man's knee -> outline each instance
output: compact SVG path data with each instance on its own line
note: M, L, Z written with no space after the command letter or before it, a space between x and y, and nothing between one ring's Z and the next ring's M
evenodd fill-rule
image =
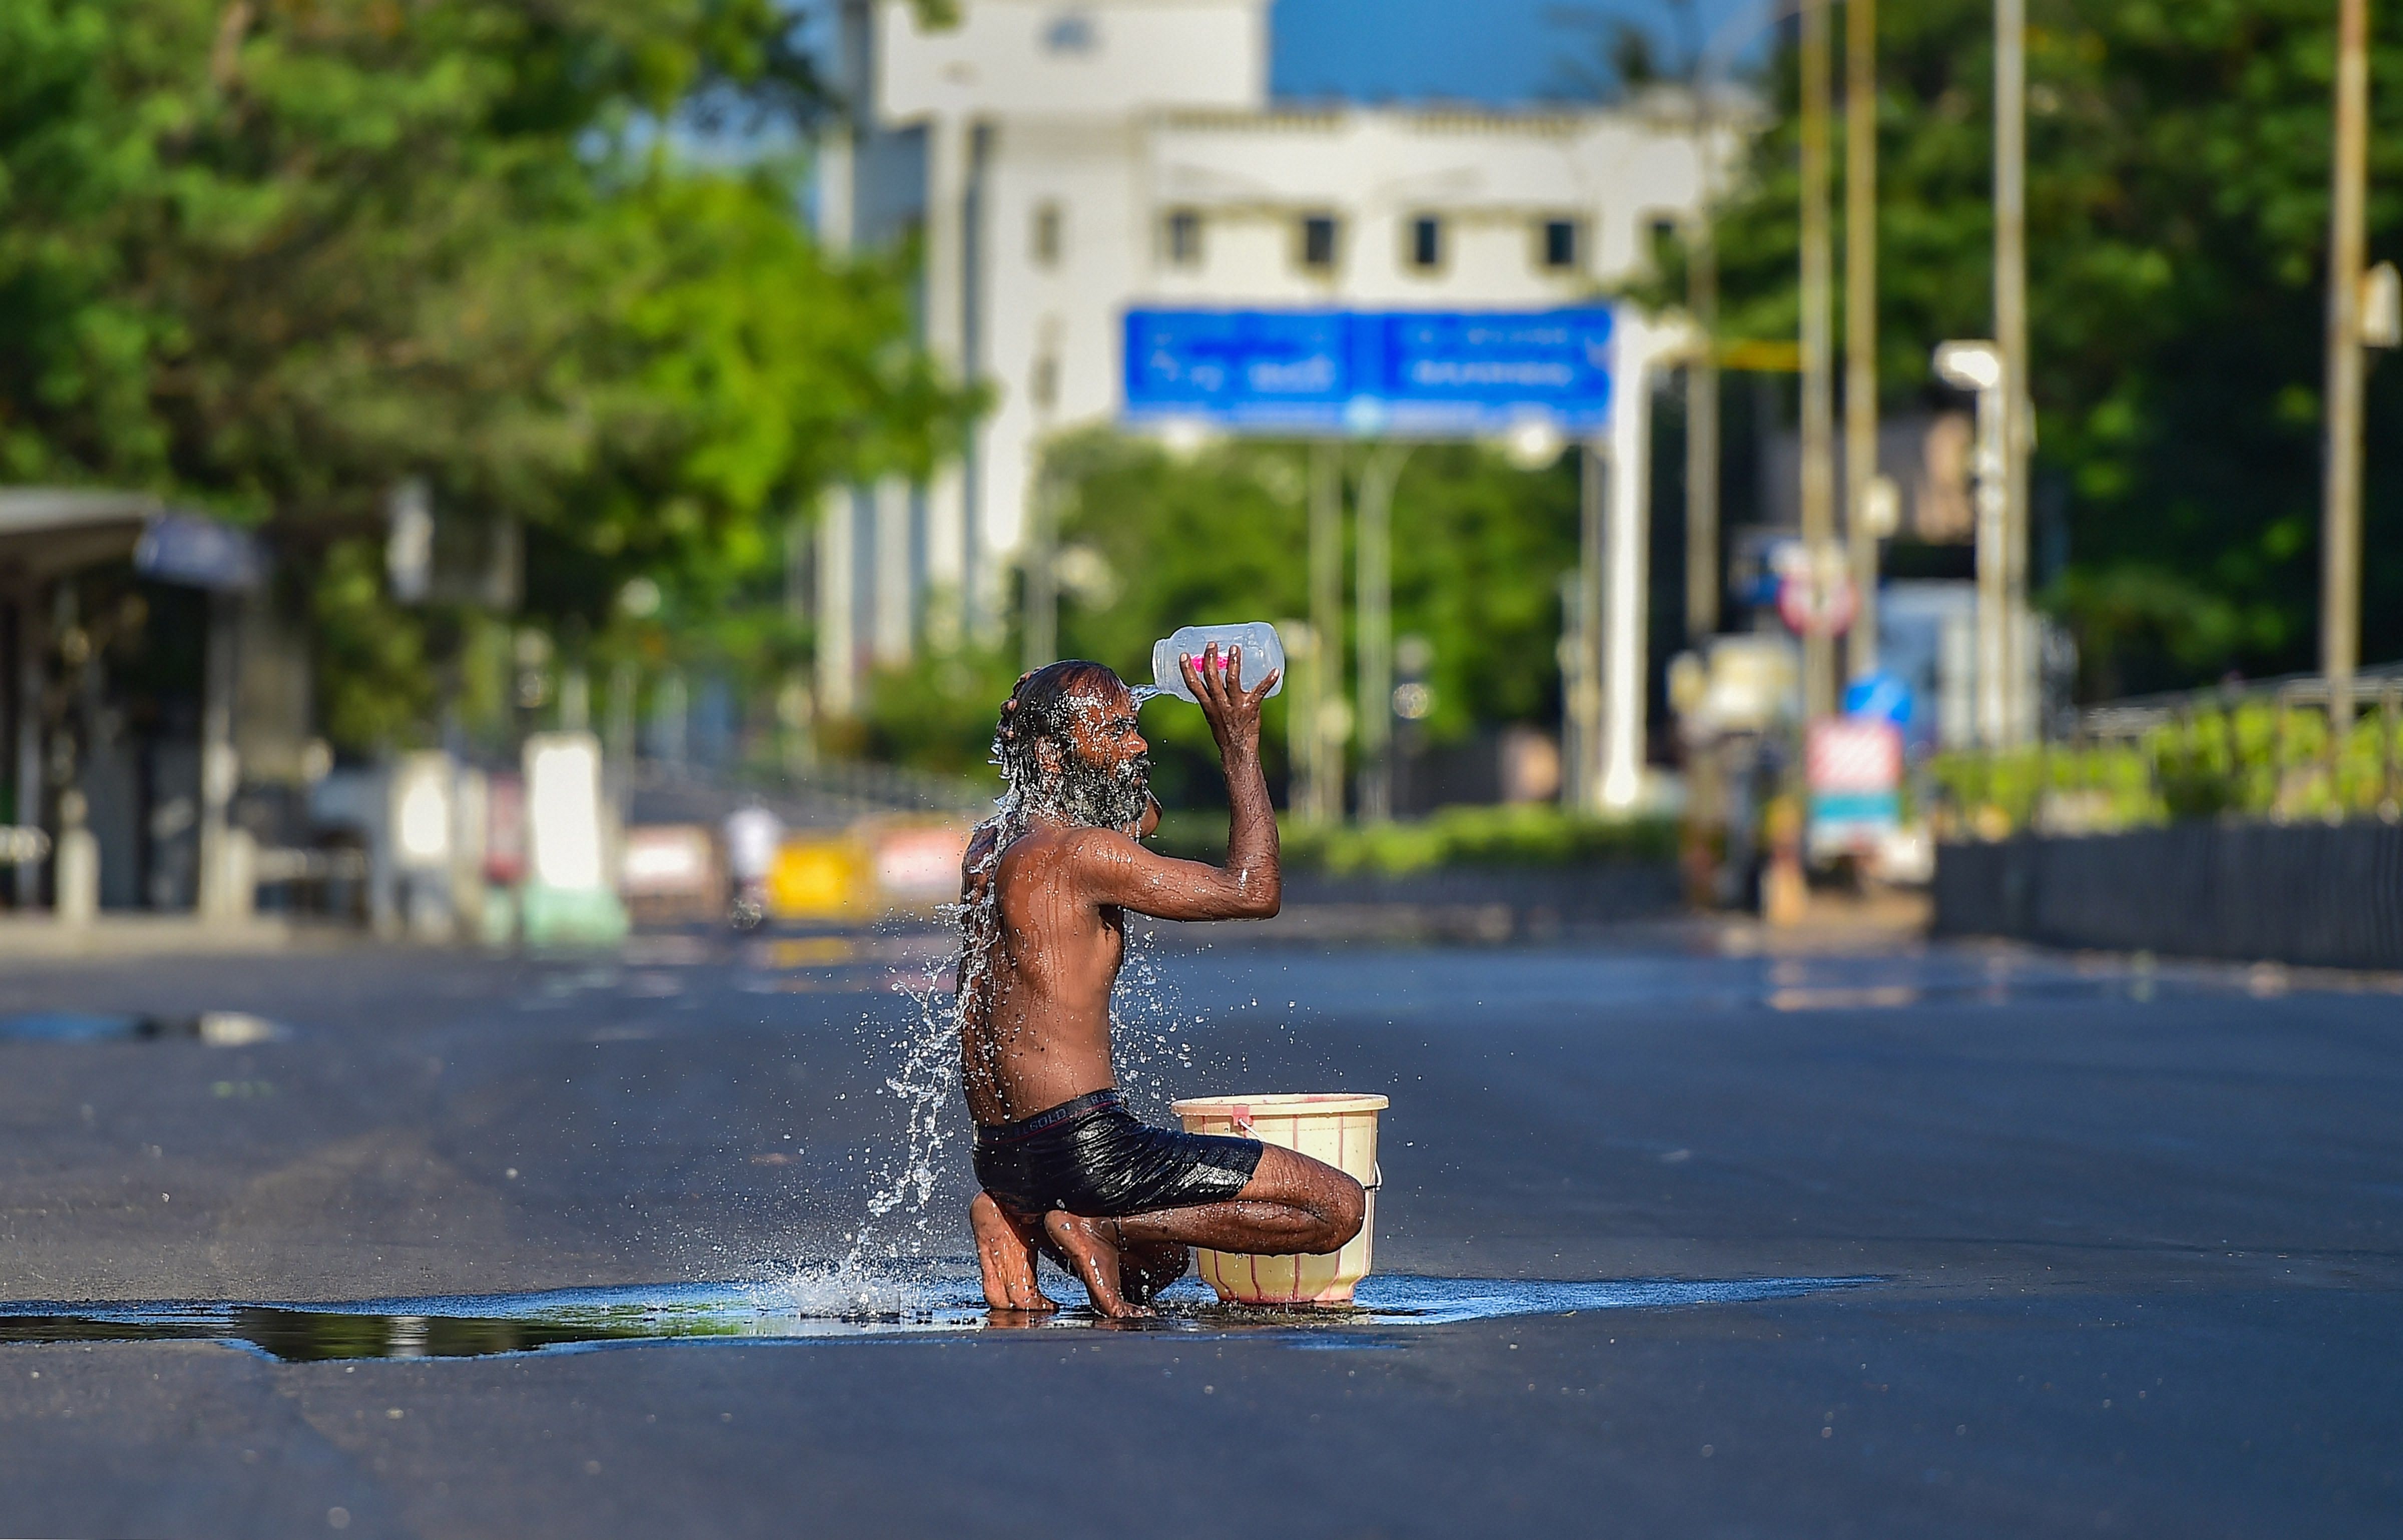
M1361 1185L1347 1174L1340 1174L1339 1180L1329 1184L1331 1190L1324 1213L1329 1242L1324 1250L1336 1251L1359 1234L1366 1218L1366 1194Z

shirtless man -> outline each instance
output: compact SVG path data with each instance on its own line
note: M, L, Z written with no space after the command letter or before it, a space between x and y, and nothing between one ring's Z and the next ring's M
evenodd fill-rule
M993 1310L1054 1311L1035 1283L1038 1249L1077 1274L1096 1309L1113 1317L1145 1314L1151 1296L1187 1270L1189 1246L1263 1255L1334 1253L1360 1230L1366 1203L1361 1185L1341 1171L1278 1145L1146 1127L1122 1108L1114 1082L1109 1004L1124 951L1124 911L1184 921L1273 917L1280 906L1278 836L1258 756L1260 709L1276 675L1242 688L1239 652L1211 649L1180 664L1216 742L1229 790L1232 824L1226 867L1166 858L1138 843L1157 820L1134 698L1112 670L1082 660L1057 662L1025 675L1003 708L993 753L1012 793L1000 815L976 831L964 860L965 944L959 995L965 1091L977 1128L972 1224L987 1301Z

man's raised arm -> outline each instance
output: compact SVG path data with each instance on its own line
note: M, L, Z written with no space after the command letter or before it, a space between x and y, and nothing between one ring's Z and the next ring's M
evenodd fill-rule
M1248 690L1240 687L1240 649L1231 649L1222 659L1214 643L1198 660L1188 656L1179 664L1219 748L1231 805L1228 861L1224 867L1161 856L1115 830L1082 836L1076 852L1080 876L1093 899L1167 920L1204 920L1272 917L1282 904L1278 832L1259 757L1260 707L1278 677L1272 670Z

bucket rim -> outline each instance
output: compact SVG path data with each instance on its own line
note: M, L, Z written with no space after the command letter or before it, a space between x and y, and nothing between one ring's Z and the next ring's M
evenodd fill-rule
M1218 1095L1176 1099L1171 1108L1179 1116L1230 1116L1237 1107L1248 1108L1255 1117L1271 1109L1276 1117L1329 1116L1348 1113L1382 1111L1391 1105L1388 1098L1377 1093L1266 1093L1255 1095Z

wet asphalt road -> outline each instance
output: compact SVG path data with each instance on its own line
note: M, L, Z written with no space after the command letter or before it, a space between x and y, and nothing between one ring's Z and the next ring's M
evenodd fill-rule
M1688 953L1667 942L1604 950L1160 950L1134 1018L1174 1034L1137 1067L1179 1091L1337 1089L1386 1091L1380 1270L1478 1279L1877 1279L1872 1284L1767 1302L1525 1315L1372 1333L948 1332L809 1342L666 1342L497 1357L296 1362L214 1341L0 1344L0 1534L135 1536L1177 1533L1767 1535L2394 1535L2403 1509L2403 993L1979 950L1789 962ZM892 1148L896 1107L879 1089L915 1008L888 986L924 947L891 937L743 947L655 937L620 962L546 963L395 950L258 959L10 965L0 1010L249 1011L290 1025L289 1040L220 1047L191 1039L0 1042L0 1298L319 1302L757 1278L840 1256ZM953 1141L918 1272L960 1282L965 1154Z

